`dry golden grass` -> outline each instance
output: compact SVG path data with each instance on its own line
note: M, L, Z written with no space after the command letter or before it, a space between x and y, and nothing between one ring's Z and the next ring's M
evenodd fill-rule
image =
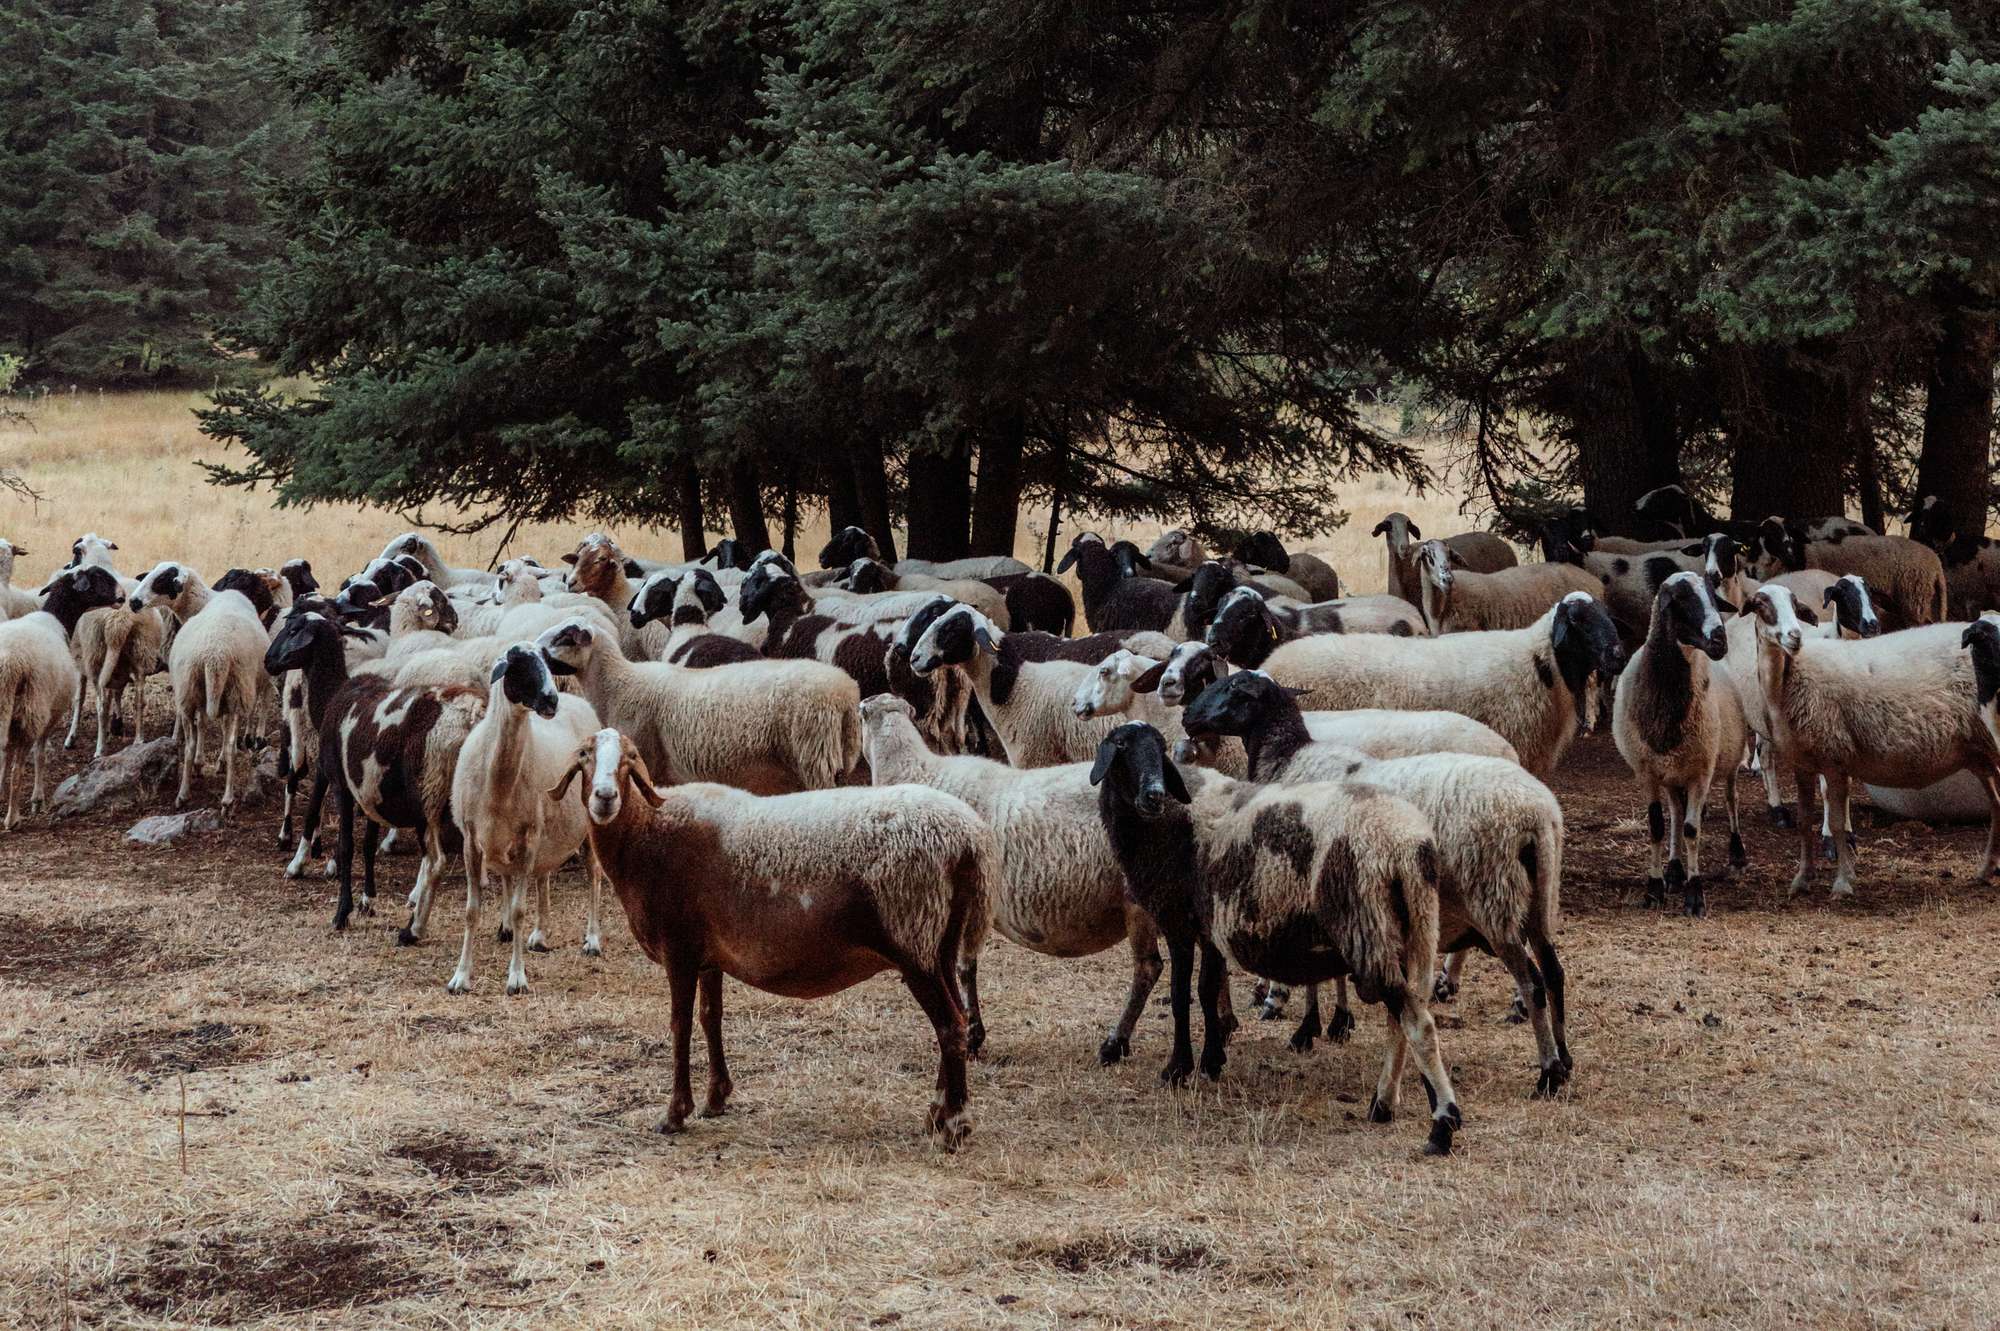
M404 515L347 505L323 505L310 510L273 508L268 492L210 486L197 463L243 460L198 431L192 411L205 400L201 394L155 392L53 397L31 409L29 426L0 423L0 465L19 474L43 496L40 503L17 502L0 492L0 534L31 551L15 577L25 584L65 561L72 540L89 530L118 542L120 570L136 575L164 558L185 561L212 578L231 565L275 564L291 557L309 557L324 583L359 568L411 524ZM1382 591L1385 575L1380 540L1367 535L1380 515L1401 507L1428 531L1458 531L1467 527L1453 500L1439 492L1417 497L1389 478L1374 478L1344 490L1342 500L1356 518L1339 531L1292 544L1326 552L1356 592ZM578 523L524 526L510 547L549 560L573 547L591 527ZM446 560L466 566L487 567L504 528L477 535L436 538ZM678 531L623 527L616 533L630 551L651 557L676 558L680 547ZM1015 554L1039 568L1048 515L1043 511L1024 512ZM829 535L824 516L817 513L801 527L797 547L809 561ZM1065 522L1064 544L1070 531L1093 521L1086 515ZM1146 544L1155 531L1136 532Z
M0 847L0 1326L701 1327L1988 1327L2000 1322L2000 1164L1995 1155L2000 902L1965 882L1978 846L1975 831L1865 827L1860 902L1783 901L1790 840L1751 826L1752 870L1711 892L1711 920L1659 917L1625 903L1642 858L1629 783L1605 740L1583 743L1555 781L1570 824L1564 937L1578 1080L1558 1102L1531 1102L1531 1040L1502 1021L1508 997L1496 966L1478 962L1441 1024L1468 1122L1454 1158L1424 1161L1420 1089L1392 1126L1360 1121L1382 1044L1372 1011L1349 1046L1293 1056L1281 1024L1249 1023L1220 1082L1172 1093L1155 1080L1169 1034L1162 986L1123 1067L1099 1069L1093 1053L1125 985L1119 954L1062 963L995 943L983 970L991 1038L972 1080L975 1133L961 1154L942 1156L920 1134L935 1052L915 1004L886 976L824 1003L798 1004L725 986L736 1095L729 1114L667 1139L649 1132L667 1093L665 985L613 919L603 960L582 958L580 881L565 875L550 955L530 959L531 995L502 998L503 949L487 939L472 996L444 993L458 938L449 908L423 947L392 946L412 859L385 859L383 912L333 936L329 884L283 880L270 807L173 851L126 848L127 815L27 826ZM112 530L136 501L63 490L60 525ZM300 530L245 508L243 530L273 537ZM1377 505L1350 497L1365 533Z

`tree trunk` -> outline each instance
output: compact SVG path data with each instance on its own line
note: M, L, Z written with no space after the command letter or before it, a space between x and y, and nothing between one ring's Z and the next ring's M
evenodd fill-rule
M953 560L969 554L970 480L970 449L962 444L948 451L913 449L906 464L907 483L908 553L912 558L931 560Z
M729 466L729 502L732 526L736 540L756 553L771 548L770 534L763 514L759 471L755 461L740 455Z
M855 482L854 468L844 456L825 469L828 495L828 514L831 533L836 533L850 526L865 527L860 497Z
M1566 412L1575 435L1585 507L1598 530L1615 533L1633 530L1637 500L1651 490L1681 482L1676 405L1670 386L1638 346L1632 345L1583 363Z
M1871 433L1860 441L1856 462L1856 486L1863 523L1878 533L1888 533L1887 518L1880 472L1879 451Z
M882 561L894 565L897 557L889 500L889 490L886 463L879 441L871 438L856 441L851 447L852 473L856 488L861 519L856 525L862 526L875 541Z
M1755 522L1772 515L1809 520L1845 512L1844 472L1857 420L1866 418L1866 396L1857 405L1855 379L1831 364L1804 360L1805 352L1774 348L1737 350L1729 366L1725 417L1733 452L1731 515L1738 522Z
M678 481L678 507L684 561L696 561L708 551L701 495L701 476L692 463L682 464Z
M1016 409L1002 413L994 431L983 438L979 451L977 487L973 495L970 552L981 555L1013 556L1022 483L1022 468L1026 439L1026 412Z
M1052 574L1056 558L1056 550L1062 510L1063 496L1061 487L1052 487L1049 519L1045 545L1042 572Z
M787 560L796 564L795 546L798 521L798 497L797 466L795 461L787 464L782 513L782 553Z
M1937 495L1958 534L1973 536L1985 534L1988 516L1994 374L2000 350L2000 329L1993 317L1977 315L1959 306L1945 313L1930 372L1915 498Z

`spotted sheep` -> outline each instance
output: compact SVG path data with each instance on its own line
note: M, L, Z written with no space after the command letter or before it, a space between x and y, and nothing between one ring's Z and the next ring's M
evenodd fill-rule
M1628 645L1636 646L1649 632L1655 598L1665 582L1679 572L1693 572L1704 579L1713 593L1733 611L1748 596L1748 556L1733 536L1718 532L1673 549L1640 554L1623 554L1594 550L1581 559L1581 569L1601 583L1600 596Z
M1123 647L1163 656L1173 645L1160 634L1107 631L1083 639L1061 640L1037 633L1007 633L970 606L954 605L941 614L917 641L910 654L911 669L926 677L948 668L959 669L969 679L982 712L995 729L1009 763L1020 768L1038 767L1087 760L1115 722L1078 715L1074 704L1077 687L1103 657Z
M965 801L985 820L996 836L999 871L987 894L994 928L1012 943L1044 955L1067 958L1095 955L1124 940L1131 952L1131 977L1124 1008L1099 1048L1100 1062L1108 1065L1129 1056L1131 1035L1162 969L1152 917L1126 898L1123 875L1099 820L1087 762L1023 770L974 756L942 756L931 752L916 729L908 703L883 693L862 702L864 743L875 786L909 783L943 791ZM971 1025L971 1050L978 1052L985 1033L978 992L976 959L968 959L962 977Z
M1619 677L1614 701L1613 734L1619 752L1634 775L1647 808L1650 856L1644 896L1648 905L1664 905L1669 889L1680 892L1686 914L1698 916L1707 912L1701 858L1701 831L1711 785L1721 778L1730 831L1728 864L1739 869L1746 863L1736 796L1737 767L1749 734L1736 680L1724 665L1729 643L1721 615L1723 604L1700 574L1683 570L1668 577L1659 589L1647 637Z
M1439 943L1452 959L1435 980L1434 997L1443 1002L1456 995L1463 958L1474 946L1500 960L1516 983L1518 1010L1532 1025L1538 1049L1537 1095L1552 1095L1568 1081L1573 1065L1566 1041L1565 977L1554 942L1559 916L1565 822L1553 792L1512 760L1511 751L1432 749L1394 750L1366 752L1347 737L1318 738L1286 689L1257 672L1241 672L1206 689L1188 708L1186 724L1192 734L1236 737L1249 753L1251 781L1288 785L1324 781L1361 781L1411 803L1431 821L1439 853ZM1316 992L1292 1046L1309 1049L1320 1025ZM1330 1032L1337 1041L1351 1028L1343 983ZM1368 735L1369 726L1357 725L1352 738Z
M579 803L548 800L547 792L572 765L576 751L599 729L596 713L584 698L559 693L546 661L531 643L511 645L492 665L486 710L467 736L451 775L450 808L462 838L466 889L465 924L459 961L445 988L452 993L467 993L471 987L483 896L489 875L499 881L502 894L502 935L512 943L506 993L516 995L527 992L524 950L547 951L544 929L551 919L551 877L585 842L587 821ZM437 879L429 877L398 942L413 943L424 936ZM583 953L601 955L599 878L594 866ZM529 884L538 894L533 932L523 928Z
M1378 523L1370 534L1385 538L1387 594L1402 600L1414 607L1421 605L1421 591L1416 560L1416 545L1424 539L1420 527L1405 514L1393 511ZM1518 565L1518 556L1504 540L1487 532L1472 531L1443 538L1445 544L1463 560L1465 568L1478 573L1494 573Z
M29 812L38 811L44 802L44 755L61 725L65 702L78 687L79 672L72 655L70 639L80 619L90 610L115 604L123 593L116 575L108 569L88 564L73 568L53 579L36 611L0 622L0 780L7 792L7 812L0 830L12 831L18 820L23 787L32 764L32 789L28 796Z
M762 659L764 654L755 646L714 630L709 619L727 606L727 596L719 581L706 569L697 567L680 573L670 568L650 575L635 593L627 612L633 627L639 631L649 658L696 669Z
M1819 538L1800 524L1771 516L1759 526L1751 558L1753 575L1766 581L1788 570L1819 569L1838 575L1852 573L1866 578L1887 630L1941 623L1948 615L1948 588L1944 566L1937 552L1911 538L1868 534L1851 535L1839 530Z
M836 786L860 759L859 692L853 679L838 668L811 660L766 660L698 670L663 662L636 662L625 659L614 636L581 617L547 630L535 642L557 676L572 676L603 722L626 732L651 771L669 783L716 780L767 794Z
M239 741L246 725L253 725L259 700L271 691L261 663L270 641L256 606L241 589L211 589L191 567L165 560L139 581L128 602L134 613L158 606L182 621L168 653L181 753L181 774L175 807L186 806L203 746L205 727L215 727L224 779L221 810L225 820L234 810L236 798L235 770Z
M1379 635L1320 635L1285 644L1272 653L1262 669L1279 683L1301 690L1300 707L1333 710L1358 707L1454 711L1485 724L1514 748L1524 769L1543 779L1554 769L1579 729L1592 730L1598 722L1600 683L1614 677L1625 659L1614 628L1602 608L1588 593L1573 592L1528 628L1409 639Z
M1160 1076L1172 1085L1185 1081L1196 1068L1188 1022L1195 956L1200 951L1204 1042L1199 1068L1210 1078L1220 1077L1233 1024L1219 1009L1228 965L1284 984L1314 984L1350 976L1362 1001L1383 1003L1388 1019L1387 1049L1368 1117L1378 1123L1392 1120L1407 1056L1414 1050L1433 1111L1426 1154L1446 1154L1463 1119L1441 1052L1428 1001L1438 942L1439 852L1428 819L1411 804L1368 784L1327 782L1285 787L1257 785L1195 770L1184 776L1168 757L1158 730L1138 722L1115 729L1100 745L1089 779L1099 787L1099 813L1135 900L1153 916L1169 948L1175 1032L1173 1053Z
M353 643L373 644L371 632L341 623L322 598L311 598L295 603L294 611L281 621L263 658L264 672L280 682L287 732L279 763L284 792L278 839L279 848L297 845L299 851L286 871L288 877L299 877L309 854L318 854L318 804L301 834L295 836L293 818L298 786L306 774L314 770L318 760L322 722L333 699L350 676Z
M1324 634L1383 634L1394 637L1422 637L1430 634L1419 612L1395 597L1367 597L1299 606L1274 598L1266 601L1248 589L1238 589L1225 596L1201 637L1218 659L1243 668L1259 668L1282 644Z
M1972 772L1987 792L1990 834L1980 877L1989 883L2000 879L2000 754L1981 719L1975 660L1964 648L1965 624L1938 624L1853 641L1809 637L1790 589L1766 583L1751 598L1746 610L1758 619L1757 683L1770 724L1776 761L1793 776L1797 792L1800 851L1791 893L1802 893L1810 887L1814 842L1806 814L1815 778L1824 778L1830 808L1845 810L1850 780L1901 788L1920 788L1960 771ZM1854 892L1853 850L1845 836L1836 836L1835 896Z
M984 945L989 893L998 873L994 834L972 808L949 794L911 786L761 797L707 781L656 788L637 744L608 727L580 749L550 797L583 801L591 850L611 882L641 951L668 971L673 1040L673 1091L660 1132L679 1133L694 1109L688 1053L697 991L710 1071L703 1117L720 1116L733 1089L722 1041L722 975L787 998L817 998L839 992L887 969L897 973L932 1025L940 1056L935 1093L925 1126L951 1150L970 1133L966 1078L968 1019L958 972Z

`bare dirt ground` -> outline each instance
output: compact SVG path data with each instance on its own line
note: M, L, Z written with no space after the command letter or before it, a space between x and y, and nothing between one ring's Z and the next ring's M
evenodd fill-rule
M2000 1169L1995 1162L1999 900L1969 883L1977 832L1863 824L1863 893L1856 904L1782 900L1792 841L1753 823L1749 874L1712 890L1710 920L1663 917L1628 904L1643 851L1633 796L1608 741L1581 744L1556 782L1570 819L1565 936L1577 1081L1558 1102L1532 1102L1531 1038L1502 1020L1510 997L1496 965L1476 960L1443 1034L1468 1121L1456 1156L1424 1161L1420 1087L1394 1125L1362 1121L1382 1039L1372 1011L1350 1045L1291 1054L1283 1023L1248 1023L1219 1084L1162 1089L1168 1020L1163 985L1125 1066L1098 1068L1093 1053L1125 983L1119 955L1059 963L996 942L983 971L992 1038L973 1079L976 1132L961 1154L943 1155L920 1133L935 1051L915 1004L886 976L823 1004L794 1004L727 985L728 1031L738 1092L728 1115L667 1139L650 1131L667 1091L665 985L613 916L602 961L581 956L581 879L566 874L549 955L530 957L531 995L503 997L504 949L488 936L472 996L443 992L458 942L456 879L425 946L392 946L414 859L386 858L381 913L333 936L330 884L284 880L271 808L175 850L125 847L131 814L24 828L0 847L0 1326L1476 1326L1985 1327L2000 1322Z

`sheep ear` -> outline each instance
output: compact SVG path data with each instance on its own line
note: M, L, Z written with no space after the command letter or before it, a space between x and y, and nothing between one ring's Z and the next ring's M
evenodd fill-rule
M1414 521L1406 523L1406 529L1410 538L1416 540L1422 540L1422 531Z
M115 551L120 548L115 542L106 542L106 549Z
M31 552L23 547L17 546L12 546L13 552L16 556L28 556Z
M1163 761L1162 770L1163 783L1169 795L1183 805L1191 804L1191 796L1178 769L1172 761Z
M640 796L656 809L665 802L652 782L643 760L637 753L631 753L626 756L624 771L628 782Z
M1055 568L1058 574L1068 571L1078 560L1079 547L1073 546L1065 554Z
M1371 536L1381 536L1387 533L1390 529L1390 524L1386 518L1377 524L1371 532Z
M1870 584L1868 588L1869 600L1879 617L1885 615L1890 618L1902 618L1896 600L1890 595Z
M1446 546L1447 562L1450 566L1461 568L1469 568L1469 564L1461 553L1455 549Z
M1309 695L1313 690L1306 688L1299 688L1288 686L1280 686L1281 692L1286 696L1295 700Z
M572 782L584 769L584 759L580 756L565 773L558 784L548 792L550 798L554 801L559 801L564 798Z
M1698 556L1704 553L1703 543L1697 542L1681 548L1680 553L1689 556Z
M1133 552L1132 558L1138 566L1151 570L1153 567L1153 562L1144 552Z
M1177 594L1184 594L1191 590L1193 581L1192 575L1177 582L1172 585L1172 591Z
M1100 785L1108 773L1117 750L1113 743L1106 741L1100 743L1089 778L1089 783L1093 786Z
M562 562L573 565L577 562L577 554L574 552L568 552L561 556Z
M624 567L627 578L640 578L645 576L643 568L635 561L627 559Z
M1740 613L1740 607L1716 595L1714 599L1719 610L1732 614Z
M1152 693L1157 691L1168 663L1163 661L1150 668L1134 679L1132 686L1135 692Z
M1801 622L1808 625L1817 626L1820 622L1818 615L1808 607L1795 604L1794 610L1797 617Z
M984 626L975 628L975 640L980 649L992 655L998 655L998 648Z

